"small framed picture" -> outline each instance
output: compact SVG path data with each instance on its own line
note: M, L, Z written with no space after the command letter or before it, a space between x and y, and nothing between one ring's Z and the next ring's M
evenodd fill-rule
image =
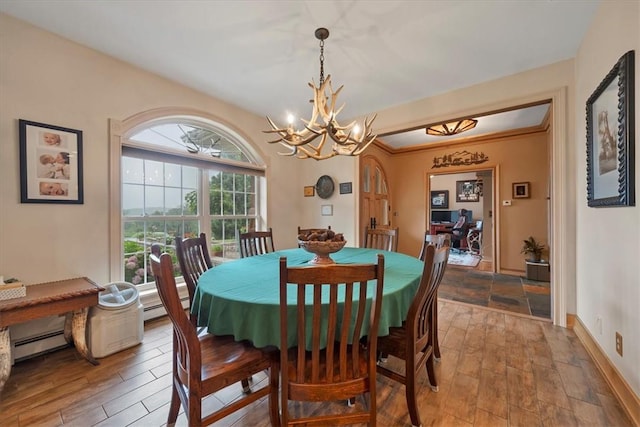
M324 216L332 216L333 214L333 205L322 205L321 208L321 215Z
M313 186L305 186L304 189L304 197L313 197L315 194L315 187Z
M20 166L21 203L83 204L82 135L82 131L19 119Z
M352 182L344 182L346 183L341 183L339 184L339 188L340 194L351 194L352 192Z
M519 198L529 198L530 196L530 183L528 182L521 182L517 183L513 183L512 192L512 196L514 199Z
M431 209L448 209L449 203L449 190L437 190L435 191L431 191L430 195L431 201Z

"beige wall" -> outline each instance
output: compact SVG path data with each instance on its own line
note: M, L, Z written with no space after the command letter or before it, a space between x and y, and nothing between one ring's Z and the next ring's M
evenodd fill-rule
M100 284L113 280L109 275L109 208L109 119L121 120L152 109L170 107L197 110L216 117L238 130L261 155L268 166L268 187L267 224L278 232L278 247L294 247L296 240L296 227L307 207L303 202L302 187L316 182L321 162L325 173L334 174L327 166L340 165L340 172L335 174L336 179L347 180L343 175L353 175L354 163L303 161L277 155L278 146L267 144L263 130L269 128L265 119L109 57L4 15L0 13L0 167L2 171L0 214L0 273L6 277L17 277L29 284L78 276L88 276ZM39 204L20 204L18 118L82 130L84 139L84 205ZM352 206L337 204L334 215L339 216L352 211ZM308 179L300 180L303 170Z
M397 212L397 224L403 232L399 244L399 251L407 253L418 253L428 220L426 216L429 200L428 194L430 190L429 176L434 173L452 173L470 170L495 169L495 194L494 225L497 231L496 243L498 256L497 260L498 272L524 272L524 257L520 252L522 241L531 235L548 244L548 193L549 183L548 136L546 132L538 133L492 140L480 143L449 146L394 155L389 162L393 177L392 186L394 190L393 203ZM462 149L471 152L483 152L490 160L479 165L462 167L432 168L434 158L458 151ZM530 182L530 199L512 199L512 182ZM455 193L450 190L450 206L467 208L473 210L474 218L479 218L481 203L467 203L459 206L455 204ZM501 200L512 200L512 206L502 206Z
M576 187L577 259L577 314L594 339L617 369L625 378L636 394L640 395L640 233L640 150L639 139L640 131L640 63L638 54L640 50L640 1L608 1L602 3L583 41L576 58L576 103L575 118L577 138L573 142L577 154L576 159L577 181ZM635 50L635 104L631 111L635 117L635 185L636 207L587 208L586 183L585 105L589 97L622 55L631 49ZM624 346L623 357L615 352L615 332L622 333Z

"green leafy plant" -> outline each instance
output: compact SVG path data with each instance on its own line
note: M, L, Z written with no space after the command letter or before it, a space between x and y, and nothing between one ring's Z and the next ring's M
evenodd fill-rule
M547 247L542 243L536 241L534 237L530 236L527 239L523 240L523 245L521 251L524 254L529 255L529 261L533 261L535 262L540 261L542 253Z

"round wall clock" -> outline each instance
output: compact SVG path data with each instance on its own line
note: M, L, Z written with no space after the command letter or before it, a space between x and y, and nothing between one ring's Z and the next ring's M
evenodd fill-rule
M331 177L327 175L322 175L318 180L316 184L316 191L319 197L325 199L329 198L333 194L334 190L334 182Z

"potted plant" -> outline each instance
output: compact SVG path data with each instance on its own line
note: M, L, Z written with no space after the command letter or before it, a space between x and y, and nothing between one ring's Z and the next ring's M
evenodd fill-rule
M213 255L219 257L223 255L223 247L220 245L214 245L212 249Z
M530 236L525 240L523 240L523 246L520 252L529 256L527 261L534 262L539 262L541 258L542 253L546 247L543 243L536 241L534 237Z

